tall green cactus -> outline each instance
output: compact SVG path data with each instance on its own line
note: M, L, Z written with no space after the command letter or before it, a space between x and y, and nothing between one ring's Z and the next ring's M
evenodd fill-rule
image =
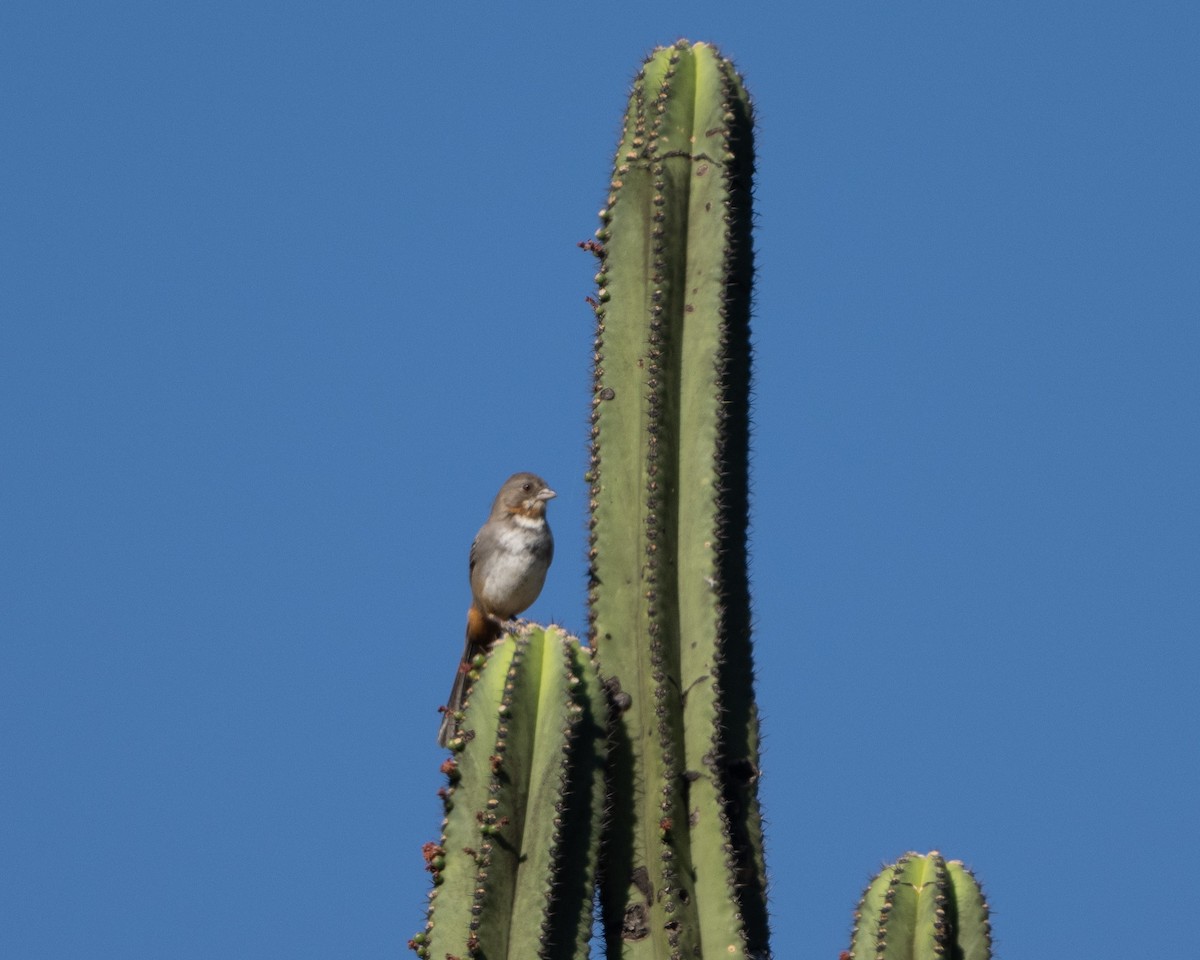
M614 747L612 828L606 846L604 917L610 957L752 956L767 954L765 875L757 794L757 720L751 689L752 671L746 553L750 347L752 119L749 98L733 66L710 45L681 43L654 52L634 83L600 232L591 465L591 634L601 670L621 709Z
M733 66L710 45L682 42L653 52L634 83L595 251L599 256L590 482L590 637L595 656L554 630L525 629L493 649L471 694L450 775L443 840L426 851L435 884L426 929L412 941L419 955L435 960L587 957L597 858L605 945L609 960L683 960L769 957L762 828L757 799L758 725L754 698L746 551L750 367L752 115L748 96ZM870 885L859 908L851 951L856 960L933 957L984 960L991 954L986 905L970 873L936 854L907 856ZM609 720L606 779L602 781L605 717Z
M446 816L441 843L427 850L427 862L435 880L426 929L411 942L420 956L527 960L586 956L592 929L593 897L604 796L603 776L604 700L589 652L557 629L525 628L495 646L472 689L454 759L446 764L451 786L445 793Z
M979 884L961 862L945 860L934 850L925 856L910 852L876 876L868 886L856 912L849 957L855 960L988 960L991 948L989 909Z

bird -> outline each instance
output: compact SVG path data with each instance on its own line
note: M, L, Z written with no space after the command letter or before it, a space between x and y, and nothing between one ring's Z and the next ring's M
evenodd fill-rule
M457 669L450 696L444 708L438 739L439 746L446 747L456 735L471 663L478 654L487 652L502 635L504 622L511 620L531 606L540 594L553 556L553 538L546 516L547 503L557 495L540 476L528 472L518 472L508 478L501 487L492 505L490 515L475 537L469 553L469 577L472 599L467 618L465 648Z

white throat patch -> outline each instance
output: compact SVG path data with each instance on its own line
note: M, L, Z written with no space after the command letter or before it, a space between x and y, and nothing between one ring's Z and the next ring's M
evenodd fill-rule
M545 526L545 522L544 518L531 518L518 513L514 513L510 515L512 520L519 526L525 529L532 530L540 530Z

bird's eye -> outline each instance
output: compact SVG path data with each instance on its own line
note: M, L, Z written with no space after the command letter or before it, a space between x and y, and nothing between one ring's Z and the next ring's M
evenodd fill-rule
M526 482L522 485L522 489L526 492L528 492L532 489L532 485L530 482Z

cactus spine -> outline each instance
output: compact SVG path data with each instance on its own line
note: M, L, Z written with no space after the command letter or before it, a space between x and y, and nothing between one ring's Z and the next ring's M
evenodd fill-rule
M629 102L608 200L601 214L591 460L591 634L601 670L620 710L613 757L612 814L602 899L609 954L613 957L766 956L768 949L761 828L757 802L757 720L753 698L746 551L750 354L752 118L749 98L732 64L709 45L682 42L651 54L636 82Z
M413 946L422 957L485 957L489 960L586 957L591 934L594 886L603 800L603 714L595 711L605 701L588 651L555 628L529 628L508 637L492 651L471 692L455 760L448 764L451 786L445 794L446 814L442 842L427 855L435 885L425 931L414 938Z
M974 877L959 861L947 861L935 850L926 855L909 853L875 877L867 888L858 907L850 954L853 960L987 960L991 954L989 911L981 889Z

